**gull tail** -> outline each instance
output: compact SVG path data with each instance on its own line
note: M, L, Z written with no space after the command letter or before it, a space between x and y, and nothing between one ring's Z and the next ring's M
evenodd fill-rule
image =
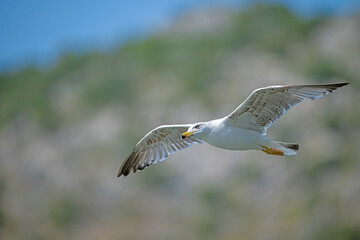
M295 155L298 153L295 151L299 150L299 144L289 143L275 141L268 139L267 144L265 145L261 145L262 149L261 150L267 154L272 155L276 155L280 156L287 155Z
M288 143L277 141L273 141L274 143L278 145L278 149L284 152L285 155L296 155L298 150L299 150L299 144L292 143Z

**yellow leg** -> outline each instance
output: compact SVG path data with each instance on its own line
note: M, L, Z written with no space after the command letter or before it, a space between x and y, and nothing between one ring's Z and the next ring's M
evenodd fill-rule
M263 147L262 151L266 153L266 154L275 155L283 156L284 154L284 152L280 150L272 148L269 148L265 146L261 146Z

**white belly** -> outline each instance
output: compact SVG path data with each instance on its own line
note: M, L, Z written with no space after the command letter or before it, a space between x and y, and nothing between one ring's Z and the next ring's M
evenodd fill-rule
M202 139L212 145L217 147L226 149L231 150L239 150L258 149L262 149L261 145L265 145L265 141L269 140L260 133L256 131L245 129L234 127L228 126L225 128L214 129L206 138Z

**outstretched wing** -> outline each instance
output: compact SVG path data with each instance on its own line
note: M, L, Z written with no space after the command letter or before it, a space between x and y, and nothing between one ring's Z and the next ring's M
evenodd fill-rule
M203 143L202 141L192 136L185 139L181 137L182 133L186 132L191 125L165 125L156 128L151 131L144 136L136 145L131 153L127 157L124 161L120 168L117 176L119 177L122 175L127 176L132 170L135 174L136 171L140 171L147 167L160 161L164 160L169 156L177 151L190 147L193 143Z
M271 86L255 90L243 103L228 116L226 120L228 124L238 127L255 130L263 133L285 113L294 106L306 99L314 100L330 93L340 87L347 85L349 83L337 83L333 84L305 85L289 85Z

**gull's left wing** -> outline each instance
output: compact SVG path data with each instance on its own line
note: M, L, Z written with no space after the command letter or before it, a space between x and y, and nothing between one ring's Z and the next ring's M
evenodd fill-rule
M140 171L147 167L160 161L164 160L169 156L177 151L190 147L193 143L203 143L202 141L192 136L182 140L182 133L186 132L191 125L187 124L188 125L166 125L158 127L154 129L145 135L136 145L131 153L127 157L124 161L120 168L117 176L119 177L122 175L127 176L132 170L135 174L136 171Z
M277 121L280 117L297 104L306 99L314 100L330 93L334 91L338 88L346 85L349 83L337 83L333 84L302 85L289 85L271 86L255 90L245 101L226 118L227 123L233 126L254 130L265 134L267 129L268 128Z

